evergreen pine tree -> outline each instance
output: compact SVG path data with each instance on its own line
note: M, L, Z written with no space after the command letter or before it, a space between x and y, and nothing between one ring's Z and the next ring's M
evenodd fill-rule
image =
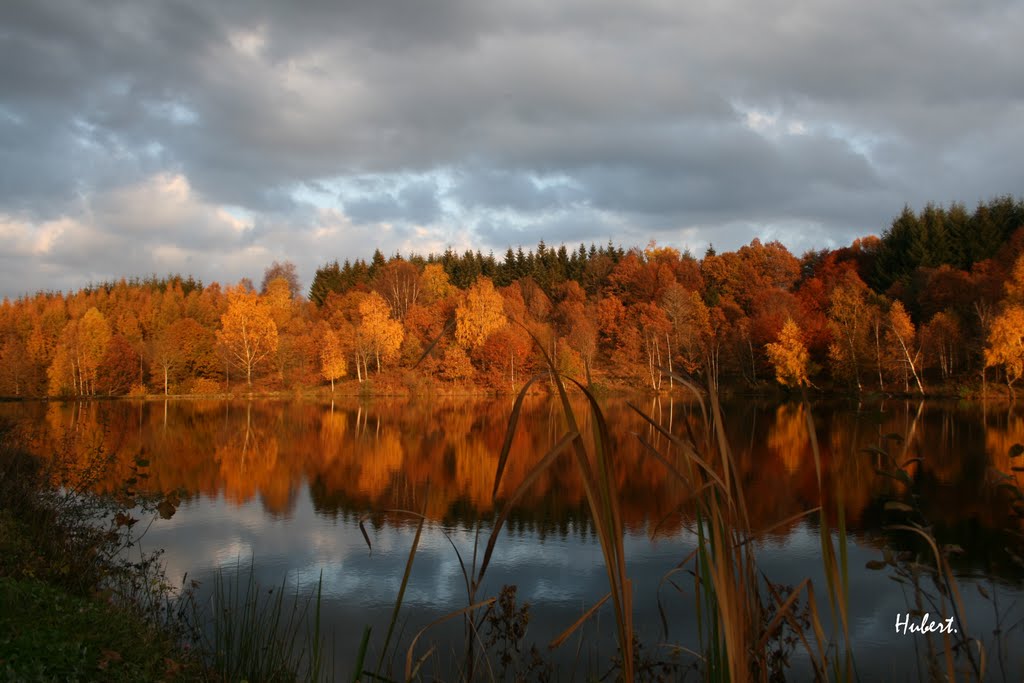
M342 273L337 260L325 265L317 269L312 283L310 288L309 299L318 306L322 306L330 292L340 293L343 291L342 280Z

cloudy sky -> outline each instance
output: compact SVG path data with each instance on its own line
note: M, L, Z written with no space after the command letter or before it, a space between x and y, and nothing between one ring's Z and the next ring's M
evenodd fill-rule
M503 250L510 245L606 243L643 246L651 239L701 254L708 244L731 250L755 237L781 240L794 251L846 244L856 236L880 232L904 204L976 202L1024 189L1024 3L1014 0L705 0L566 0L280 1L6 0L0 3L0 295L73 287L122 276L182 272L210 281L258 280L272 259L294 261L306 286L320 263L384 251Z

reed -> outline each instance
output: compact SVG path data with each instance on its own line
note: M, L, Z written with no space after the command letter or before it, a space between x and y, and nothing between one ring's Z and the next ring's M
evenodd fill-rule
M216 573L208 611L194 602L190 622L198 640L199 649L205 661L203 679L210 681L318 681L327 679L324 667L324 645L321 633L320 606L322 595L322 574L314 593L303 596L297 586L289 599L286 580L271 588L261 587L256 580L254 566L245 571L239 566L227 577L221 569Z
M919 458L908 458L905 447L901 461L891 454L887 442L892 440L903 441L896 435L887 435L878 446L864 450L879 459L878 474L900 483L911 496L893 495L882 508L889 522L882 528L889 534L904 534L921 547L920 551L896 552L888 545L884 549L882 561L868 561L867 569L891 569L894 581L911 588L913 599L912 613L922 615L926 612L939 615L939 622L952 617L957 625L955 634L942 632L941 647L935 647L932 633L926 634L926 643L929 656L925 664L932 679L980 681L986 678L987 653L983 641L970 635L960 589L949 561L949 556L962 551L959 547L940 543L913 490L913 480L906 470ZM1008 490L1021 500L1024 496L1010 477L996 473L996 488ZM927 589L921 580L926 577L930 579L935 590ZM987 593L978 586L982 597L989 599Z
M704 678L710 681L767 680L770 666L769 645L785 626L809 653L817 678L829 678L829 649L811 583L808 579L784 596L766 578L763 583L756 561L756 533L751 524L732 452L726 437L716 385L710 382L706 393L675 372L661 370L692 393L700 407L703 429L696 434L687 422L686 437L676 435L634 405L630 405L670 446L664 454L638 434L647 452L688 488L695 508L696 550L672 572L692 567ZM633 622L633 588L627 572L623 540L624 532L615 477L615 458L606 418L591 388L559 372L543 345L534 338L548 371L529 379L516 394L498 461L492 494L496 503L525 397L536 382L548 379L556 395L566 431L506 497L492 524L478 568L476 546L469 567L458 556L466 586L468 607L441 618L439 623L461 613L467 620L467 653L463 676L472 680L476 672L475 641L481 625L495 601L479 601L478 594L504 524L513 506L534 482L562 453L568 453L577 468L602 552L610 592L549 645L559 647L607 601L611 602L618 644L621 680L630 683L635 679L637 663ZM846 613L847 582L844 523L839 512L839 551L832 544L832 536L822 513L822 549L834 621L841 622L844 642L849 641ZM567 385L585 397L591 438L585 440L579 419L569 399ZM824 502L820 458L813 432L813 423L809 422L821 497ZM796 613L799 595L804 594L810 618L802 622ZM830 672L837 680L847 678L852 660L848 653L844 666ZM412 675L415 646L420 632L407 653L406 677ZM813 647L804 623L813 623ZM409 559L410 567L417 546L414 542Z

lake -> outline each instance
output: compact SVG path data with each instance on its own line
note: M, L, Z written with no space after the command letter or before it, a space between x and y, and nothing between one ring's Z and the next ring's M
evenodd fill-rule
M421 511L427 518L402 609L401 650L394 669L399 678L408 642L425 624L469 604L459 558L470 564L478 523L482 543L503 500L565 431L557 404L538 395L525 401L497 504L491 501L494 476L512 405L511 398L347 399L324 404L310 401L115 401L0 403L0 413L32 424L39 454L70 448L81 459L98 448L117 456L103 487L114 491L131 473L136 458L148 460L140 486L152 491L181 491L181 504L170 519L156 519L140 543L144 550L164 548L168 577L176 584L185 573L209 587L216 571L253 567L261 583L312 592L322 577L324 628L333 635L339 678L351 675L352 660L364 627L370 625L378 648L398 592L417 520L399 510ZM916 594L892 566L868 569L889 547L911 568L924 547L909 534L882 529L905 513L886 503L895 499L911 505L933 529L938 542L960 547L951 557L965 611L955 625L983 643L989 680L1020 680L1024 674L1024 579L1020 519L1013 514L1011 487L998 485L999 472L1024 485L1008 452L1024 439L1024 410L1003 405L889 400L881 403L821 402L811 407L822 459L821 475L833 529L841 507L849 535L849 629L859 675L865 680L927 677L928 644L924 635L896 633L896 619L914 609ZM628 574L634 583L635 621L645 653L668 658L664 642L700 650L692 575L677 571L674 585L662 579L696 546L688 490L645 450L638 435L671 457L670 444L618 397L602 401L614 444ZM518 599L531 604L526 642L545 646L609 591L602 556L588 513L585 494L571 458L565 453L533 483L512 511L478 597L495 596L505 584L516 584ZM811 577L827 633L834 634L828 612L817 514L800 515L820 504L818 478L803 405L748 400L725 402L724 422L754 530L760 570L775 584L794 586ZM559 681L607 671L614 648L615 621L608 604L550 658ZM635 405L679 437L702 426L698 404L681 399L642 397ZM445 675L464 650L461 618L425 634L416 653L438 646L426 665ZM885 458L865 448L884 448L906 466L912 487L876 472ZM798 645L791 659L795 678L808 674L808 659Z

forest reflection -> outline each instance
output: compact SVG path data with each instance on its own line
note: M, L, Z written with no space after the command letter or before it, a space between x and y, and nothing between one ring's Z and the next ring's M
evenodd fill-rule
M110 455L114 463L101 486L111 492L137 473L136 462L147 462L138 486L152 492L180 491L182 498L221 497L237 506L258 499L268 515L289 517L304 486L308 488L317 514L345 518L397 508L425 510L429 519L449 525L468 525L493 513L491 489L511 406L511 400L441 398L432 400L386 399L331 402L217 401L30 403L0 405L0 412L32 427L36 453L71 452L73 456L59 475L67 481L99 451ZM1012 445L1024 442L1024 418L1014 409L936 402L892 401L877 404L829 403L814 405L811 414L822 456L822 476L855 533L878 527L882 501L904 485L876 473L883 458L863 450L868 447L886 448L900 462L921 458L908 467L925 513L934 523L999 530L1013 524L1009 497L994 485L996 471L1024 482L1008 455ZM724 405L726 431L736 455L753 526L782 539L800 522L799 514L818 505L818 489L806 408L798 403L775 404L744 401ZM669 457L676 457L668 443L620 398L604 401L615 449L624 523L631 529L658 535L676 535L689 521L686 490L643 450L638 433ZM510 526L545 534L587 528L585 493L567 457L545 472L518 504ZM564 428L557 406L544 397L529 397L525 403L498 503L561 435ZM641 398L636 405L676 435L701 434L700 407L680 400ZM586 417L581 431L590 433Z

